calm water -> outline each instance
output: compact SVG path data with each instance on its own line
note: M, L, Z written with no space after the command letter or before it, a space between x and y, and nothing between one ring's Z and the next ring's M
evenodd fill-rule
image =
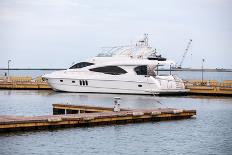
M197 109L197 117L185 120L160 122L120 125L103 126L87 128L73 128L48 131L21 132L5 134L0 134L0 154L5 154L7 155L16 154L97 154L101 155L118 154L135 155L150 154L195 154L199 155L212 154L231 154L232 150L232 98L218 97L198 97L194 96L170 97L162 97L127 95L99 94L58 93L51 91L0 90L0 115L41 115L52 114L52 104L62 102L74 104L84 104L102 106L113 106L112 99L115 96L119 96L122 98L121 103L122 107L131 108L146 108L169 107L191 109ZM162 104L158 103L159 100Z

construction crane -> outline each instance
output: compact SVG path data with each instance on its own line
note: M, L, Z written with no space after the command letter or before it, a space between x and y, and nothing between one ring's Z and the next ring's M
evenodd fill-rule
M192 39L190 39L185 50L185 51L179 64L177 67L178 68L182 68L182 65L185 58L187 54L189 49L192 42Z

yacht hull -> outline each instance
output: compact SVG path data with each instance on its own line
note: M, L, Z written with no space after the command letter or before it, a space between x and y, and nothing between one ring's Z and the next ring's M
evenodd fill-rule
M59 79L48 79L47 81L52 88L56 91L72 92L83 93L102 93L123 94L137 94L146 95L167 94L182 94L187 92L189 90L183 89L174 89L176 88L170 89L163 89L159 86L157 81L155 82L150 81L150 82L125 81L107 80L93 80L88 79L84 80L74 79L63 79L63 80L62 84ZM88 81L88 85L79 85L81 80L83 84L84 82L82 81ZM75 81L75 83L72 82Z

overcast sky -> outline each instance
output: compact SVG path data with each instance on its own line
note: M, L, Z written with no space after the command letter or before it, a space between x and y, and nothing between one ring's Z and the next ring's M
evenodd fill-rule
M95 56L100 51L103 46L127 45L141 38L144 33L148 33L151 46L157 48L158 52L164 56L177 62L181 59L189 39L193 40L190 50L183 64L183 67L189 67L200 68L202 58L206 59L205 66L209 68L232 68L231 58L232 59L232 0L192 0L129 0L0 0L0 67L7 67L7 60L12 59L11 67L50 68L64 68L68 67L75 61L85 60L87 58Z

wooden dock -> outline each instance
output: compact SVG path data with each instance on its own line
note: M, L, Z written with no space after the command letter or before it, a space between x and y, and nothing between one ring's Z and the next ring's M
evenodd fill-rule
M198 80L189 80L185 82L186 88L190 90L191 91L187 92L187 95L208 95L232 96L232 80L226 80L220 83L215 80L202 80L204 81ZM47 90L53 89L46 83L48 82L43 81L41 77L39 77L36 79L31 79L33 78L26 76L28 77L11 77L8 79L5 77L0 78L0 89L38 89L36 90L45 89L49 89Z
M51 87L46 83L48 82L43 81L41 77L35 78L37 79L32 79L32 77L27 76L25 77L8 77L10 78L4 77L0 78L0 89L40 89L38 90L43 89L51 89Z
M112 112L113 110L113 108L107 107L90 106L86 105L78 105L62 104L53 104L53 115L66 114L72 114L85 113L89 113L106 112ZM131 111L131 109L128 109L122 108L119 110L124 111Z
M21 89L25 90L29 89L38 90L43 90L48 89L46 90L51 90L51 88L47 83L43 82L44 83L32 82L3 82L5 83L1 82L0 83L0 89Z
M187 89L191 89L189 90L191 91L186 94L201 95L207 95L214 96L212 95L221 96L232 96L232 80L226 80L220 83L215 80L202 80L204 81L198 80L192 80L190 81L189 81L185 84Z
M26 131L46 129L51 129L71 127L81 127L101 125L121 124L132 123L137 123L153 121L173 120L180 119L185 119L190 118L196 114L196 110L188 110L167 108L147 109L123 109L119 112L114 112L112 108L103 107L99 107L80 105L58 104L54 104L53 109L54 115L38 116L16 116L0 115L0 132L21 131Z

